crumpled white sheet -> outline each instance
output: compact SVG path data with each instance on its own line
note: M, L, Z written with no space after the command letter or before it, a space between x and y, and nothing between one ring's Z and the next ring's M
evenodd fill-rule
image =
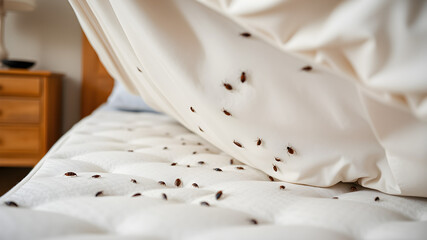
M183 124L232 156L281 180L316 186L330 186L337 183L358 181L361 185L392 194L427 197L427 123L427 71L424 65L427 61L427 2L418 1L245 1L165 1L70 0L84 31L111 75L139 93L152 106L172 116ZM240 37L239 33L247 31L253 33L251 38ZM244 70L248 80L242 84L239 78ZM302 71L301 67L312 65L313 71ZM223 83L232 84L233 90L227 90ZM287 146L295 150L294 155L287 152ZM260 137L262 144L256 145Z

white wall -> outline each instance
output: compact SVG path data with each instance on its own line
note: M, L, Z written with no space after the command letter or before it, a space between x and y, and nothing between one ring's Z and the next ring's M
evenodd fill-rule
M62 128L63 132L69 129L73 124L79 120L80 114L80 95L81 73L81 32L79 24L70 5L67 0L36 0L37 5L35 10L31 12L8 12L6 16L5 29L5 44L9 54L9 59L17 59L34 60L37 62L33 69L42 70L48 70L65 74L63 79Z

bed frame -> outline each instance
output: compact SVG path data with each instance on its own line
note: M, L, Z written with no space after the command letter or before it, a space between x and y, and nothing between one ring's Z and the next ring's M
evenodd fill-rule
M113 88L114 82L113 78L110 76L100 61L96 53L92 47L83 32L82 34L82 74L81 97L81 116L82 118L88 115L99 106L106 101Z

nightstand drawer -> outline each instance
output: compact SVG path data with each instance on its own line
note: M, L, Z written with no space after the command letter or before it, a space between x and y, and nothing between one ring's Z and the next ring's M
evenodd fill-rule
M41 91L40 86L40 78L36 77L8 76L0 76L0 96L39 96Z
M0 99L0 123L39 123L40 119L40 104L39 100L33 99Z
M39 135L39 127L30 127L0 126L0 153L38 153L40 148Z

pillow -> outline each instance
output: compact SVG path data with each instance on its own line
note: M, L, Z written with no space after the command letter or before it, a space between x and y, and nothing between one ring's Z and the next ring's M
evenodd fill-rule
M127 111L142 112L157 112L146 104L144 100L140 96L134 95L127 90L123 84L119 81L115 80L113 89L107 101L107 106L115 109Z

